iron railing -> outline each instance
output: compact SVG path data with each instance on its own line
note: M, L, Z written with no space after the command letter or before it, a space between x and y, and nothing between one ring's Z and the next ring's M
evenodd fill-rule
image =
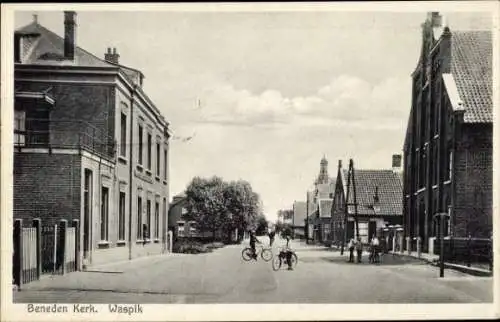
M15 147L43 148L73 148L85 150L95 154L99 154L109 157L114 157L116 144L114 138L106 133L106 132L87 122L79 120L57 120L35 119L26 119L25 124L25 130L14 129L14 143Z

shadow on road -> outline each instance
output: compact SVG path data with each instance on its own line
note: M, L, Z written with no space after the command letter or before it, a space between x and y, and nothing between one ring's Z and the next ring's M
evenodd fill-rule
M399 257L399 256L386 255L381 258L380 263L369 263L367 256L363 258L361 263L353 263L349 262L347 256L319 257L301 258L301 262L328 262L341 265L358 265L381 266L389 266L412 265L427 265L425 262L418 260Z

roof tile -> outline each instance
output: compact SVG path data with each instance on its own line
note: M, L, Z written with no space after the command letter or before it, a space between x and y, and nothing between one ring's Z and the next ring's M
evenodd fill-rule
M485 123L493 121L492 106L492 88L493 84L492 79L492 35L490 31L453 31L451 38L452 45L451 54L451 72L454 77L459 94L463 102L466 111L464 115L464 122L469 123Z

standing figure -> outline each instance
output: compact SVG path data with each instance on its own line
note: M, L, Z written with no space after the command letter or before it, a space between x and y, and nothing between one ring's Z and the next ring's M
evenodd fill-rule
M348 244L349 254L349 262L353 262L354 260L354 252L355 244L356 244L354 239L352 238L351 238Z
M274 243L276 231L273 229L271 230L270 231L268 235L269 237L269 246L272 247L273 243Z
M357 262L360 263L361 263L362 257L362 253L363 247L362 242L360 237L358 237L357 240L356 244L357 258Z

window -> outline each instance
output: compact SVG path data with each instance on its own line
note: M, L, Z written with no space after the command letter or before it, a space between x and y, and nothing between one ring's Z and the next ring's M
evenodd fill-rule
M147 210L145 228L145 232L144 239L150 239L151 235L151 200L148 199L147 202Z
M142 165L143 163L143 129L142 125L139 125L138 128L138 161L139 165Z
M156 146L156 176L159 177L160 177L160 169L161 163L160 165L161 159L161 154L160 147L160 143L157 143Z
M147 169L151 170L152 166L152 137L150 133L148 133L147 138Z
M155 212L154 229L154 238L157 239L159 238L159 206L160 208L159 203L160 202L156 202L155 205Z
M137 203L137 239L142 239L143 231L142 233L143 228L142 223L142 197L140 196L138 196Z
M15 110L14 119L14 144L17 146L24 146L26 143L26 115L25 111L21 110Z
M125 240L125 214L126 204L125 206L126 200L126 196L125 192L120 192L119 195L119 209L118 236L118 240Z
M368 243L368 222L360 222L358 223L359 227L359 237L361 237L361 241L364 243Z
M126 157L126 141L127 143L126 137L127 139L126 133L127 125L126 127L127 118L126 113L125 115L122 111L121 115L120 134L120 156Z
M107 241L108 239L108 234L109 202L109 189L106 187L102 187L101 194L101 220L100 224L101 230L101 240L103 241Z
M167 180L167 169L168 165L167 160L167 148L164 148L164 162L163 175L163 179L166 180Z
M185 224L183 221L177 223L178 231L178 235L179 237L183 237L184 236Z

